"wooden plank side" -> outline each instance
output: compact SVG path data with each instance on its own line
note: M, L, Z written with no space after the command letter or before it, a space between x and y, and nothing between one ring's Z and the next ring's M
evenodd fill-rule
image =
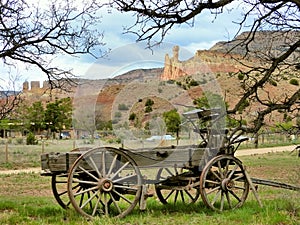
M146 168L153 167L151 168L172 167L175 165L178 167L185 167L190 168L199 166L207 163L211 157L215 156L217 150L213 150L205 148L198 148L198 146L192 145L187 146L180 146L162 147L150 149L139 149L135 150L119 149L126 153L136 162L139 167ZM68 172L69 170L77 159L77 158L83 154L82 152L69 152L67 153L48 153L41 155L41 162L42 170L49 170L54 173L62 172L63 173ZM101 156L101 152L98 154L94 154L92 158L94 164L99 165L99 169L101 169ZM115 155L107 152L106 157L106 166L110 166L111 163ZM82 166L87 169L92 169L90 162L83 160ZM119 160L124 161L121 157Z
M203 156L205 149L203 148L199 148L196 146L192 145L190 146L177 146L172 148L160 147L162 148L145 149L141 149L133 151L128 151L127 154L129 154L137 164L140 168L155 167L165 167L174 166L175 164L179 167L191 167L198 166Z
M57 153L46 153L41 155L41 166L42 170L49 170L52 172L68 172L69 169L81 154L82 153L77 152L73 152L61 153L55 152Z

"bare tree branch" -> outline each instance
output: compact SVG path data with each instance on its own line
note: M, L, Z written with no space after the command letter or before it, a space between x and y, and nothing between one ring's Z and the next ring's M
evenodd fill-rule
M293 113L293 119L300 110L300 105L299 101L300 97L299 88L293 92L285 95L272 97L272 96L265 87L272 81L278 81L282 80L285 74L292 74L289 76L300 79L299 63L300 57L300 19L299 15L300 7L300 0L294 0L287 1L279 0L244 0L239 3L245 6L238 10L243 10L239 21L235 21L240 27L236 34L236 38L231 42L225 42L223 48L226 53L235 53L243 56L241 61L239 57L235 60L241 63L247 70L239 72L244 74L245 78L242 82L244 91L237 103L228 110L228 114L234 117L244 106L247 101L260 104L261 108L257 113L251 124L246 127L241 127L238 129L250 132L258 132L260 128L264 125L266 117L276 111L282 111ZM147 1L141 0L111 0L111 6L125 12L133 12L136 17L136 22L126 31L136 34L138 41L147 40L149 45L157 44L154 40L158 37L158 43L164 39L169 30L174 28L175 25L186 23L193 26L195 17L202 15L204 10L210 10L211 14L218 15L231 3L238 1L230 0L220 0L215 1L207 0L203 1L187 0L179 0L167 1L151 0ZM257 61L256 65L246 60L254 57ZM249 31L239 34L243 27L249 27ZM260 46L256 47L257 41L260 40ZM250 103L247 110L251 110L251 105ZM278 89L282 87L275 87Z
M6 86L2 85L0 85L0 120L5 119L9 114L13 112L13 111L23 100L21 96L21 92L17 90L16 86L15 85L19 77L14 77L10 76ZM0 79L1 82L3 80L1 79Z
M42 73L45 73L51 85L53 80L67 79L73 76L72 72L53 66L49 63L54 56L61 55L74 55L88 54L94 57L100 56L101 52L97 48L104 45L101 41L104 35L98 32L94 26L99 21L100 17L94 14L102 7L93 0L84 2L82 6L77 6L71 1L54 1L50 2L49 7L42 9L37 5L31 5L24 0L0 0L0 57L6 65L10 66L15 64L16 61L35 66L40 69Z

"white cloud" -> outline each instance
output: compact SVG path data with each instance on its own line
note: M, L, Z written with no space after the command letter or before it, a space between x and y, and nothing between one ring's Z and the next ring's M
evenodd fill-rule
M230 11L226 10L215 18L210 12L205 12L195 18L194 26L182 25L174 27L167 35L165 40L168 44L170 48L168 53L172 54L172 46L177 45L181 46L180 56L182 57L182 50L184 49L188 52L194 54L196 50L203 49L208 49L221 40L228 40L234 37L238 29L237 25L232 23L232 21L236 21L241 14L240 9L237 4L231 4L230 6L233 10ZM136 19L129 13L122 13L115 11L110 11L106 8L102 10L102 22L96 26L99 30L104 32L104 37L103 41L107 44L102 47L103 51L110 49L119 51L118 48L126 49L126 51L118 56L120 57L112 57L110 62L106 61L109 65L105 66L102 61L102 68L106 67L108 68L112 66L113 61L117 61L114 63L118 66L113 68L116 69L121 68L127 65L134 64L137 59L131 58L134 54L144 54L141 50L129 51L126 46L135 42L136 35L130 34L123 34L124 30L123 27L133 25ZM59 56L53 61L53 65L68 69L72 69L75 75L84 76L89 69L100 61L88 56L80 56L76 58L68 56ZM28 67L17 63L19 73L21 70L21 79L30 81L33 80L46 80L47 78L42 72L34 67ZM145 61L154 59L150 55L146 55ZM0 74L5 74L7 71L0 69ZM124 64L120 63L123 59L128 59ZM158 62L164 59L156 59ZM139 61L143 56L139 56ZM166 51L163 55L168 51L164 49Z

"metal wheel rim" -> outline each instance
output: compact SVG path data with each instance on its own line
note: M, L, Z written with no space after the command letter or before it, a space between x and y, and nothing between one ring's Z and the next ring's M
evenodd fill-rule
M86 217L92 218L100 215L108 216L123 217L132 211L140 199L142 188L142 180L140 171L133 159L129 155L124 152L114 148L95 148L81 155L74 163L70 171L68 179L68 193L71 203L77 212ZM86 169L81 166L88 162L91 170ZM76 183L80 184L81 188L74 189ZM131 170L131 174L121 175L121 173L126 173ZM122 158L123 162L119 162L117 158ZM135 181L133 184L131 180ZM98 163L95 159L99 160ZM131 191L134 194L130 194Z
M206 206L213 210L217 211L221 211L233 209L241 207L244 203L247 197L249 190L249 184L246 178L244 169L240 160L230 155L221 155L216 157L215 157L207 163L202 172L200 178L200 192L202 199Z
M58 175L52 175L51 180L52 192L55 198L58 203L63 209L67 209L70 203L68 196L67 188L67 184L68 178L67 174L62 174ZM59 177L61 177L61 180L58 180Z

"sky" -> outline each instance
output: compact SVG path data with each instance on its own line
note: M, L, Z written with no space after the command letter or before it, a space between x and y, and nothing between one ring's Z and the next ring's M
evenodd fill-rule
M110 49L112 53L109 60L101 59L97 60L89 56L74 57L58 56L52 61L57 65L67 69L72 69L74 74L81 77L88 78L91 68L95 69L95 64L97 64L97 70L107 71L96 78L104 78L111 77L129 69L142 66L138 64L143 64L142 67L151 67L152 65L163 66L165 52L172 55L172 48L175 44L180 46L180 59L185 60L193 55L198 50L209 49L216 43L220 41L227 41L233 39L239 28L234 22L240 18L241 12L241 7L235 3L230 5L224 12L216 17L209 12L205 12L195 18L194 26L182 25L174 27L166 36L164 43L164 48L158 50L158 52L153 52L156 57L154 60L152 51L145 52L142 42L136 46L142 48L138 50L133 50L133 46L137 37L132 34L124 34L123 27L132 25L135 19L130 13L121 13L117 11L111 11L107 9L103 9L102 18L102 22L98 25L98 29L104 32L104 38L103 40L106 44L103 50ZM38 80L42 81L47 79L45 75L35 68L28 68L24 65L18 64L17 73L20 74L19 82ZM7 73L8 68L4 69L2 65L0 68L1 75ZM187 51L190 54L182 54ZM131 58L134 55L140 56Z
M105 47L111 49L110 62L104 60L105 59L81 61L77 63L76 70L80 75L85 77L91 75L86 72L91 71L91 67L95 67L95 64L102 65L104 70L111 68L105 73L104 77L111 77L118 74L118 70L132 68L127 65L134 64L134 66L140 66L151 67L150 61L154 60L152 54L154 54L156 63L154 64L163 65L165 53L172 55L172 48L176 45L180 46L180 52L179 54L180 60L185 60L193 56L197 50L209 49L215 44L220 41L228 41L234 38L240 27L235 23L240 19L242 6L235 3L229 6L224 12L216 17L209 12L208 11L195 18L194 25L193 27L186 25L180 25L176 26L171 30L167 34L164 40L164 44L162 48L158 47L151 52L150 50L146 51L144 43L139 43L134 48L140 47L139 51L131 49L136 45L136 37L132 34L124 34L124 26L131 26L135 21L135 17L128 13L122 13L113 10L108 13L104 10L101 24L99 24L99 29L104 31L104 37L103 41L107 44ZM145 65L141 65L140 61L146 61ZM113 68L111 67L112 63L115 64ZM81 66L84 62L86 66ZM242 29L243 31L247 29Z

